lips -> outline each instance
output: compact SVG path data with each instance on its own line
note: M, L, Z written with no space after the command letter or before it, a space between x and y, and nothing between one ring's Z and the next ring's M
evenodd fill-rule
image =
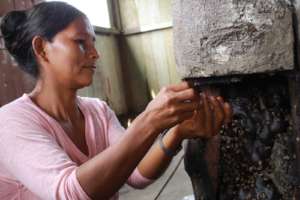
M82 68L95 69L96 69L96 65L93 65L89 66L85 66Z

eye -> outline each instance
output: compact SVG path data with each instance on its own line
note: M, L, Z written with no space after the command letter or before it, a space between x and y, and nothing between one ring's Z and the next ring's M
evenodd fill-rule
M82 47L86 46L85 45L85 40L83 39L76 39L75 42L77 43Z

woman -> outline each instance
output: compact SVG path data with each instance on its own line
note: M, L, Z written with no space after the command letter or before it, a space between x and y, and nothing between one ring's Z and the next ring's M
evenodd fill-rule
M136 118L128 129L124 130L119 123L114 113L104 102L94 98L83 98L76 95L77 90L91 84L96 61L99 57L94 45L95 39L95 34L86 16L74 7L61 2L45 2L25 11L12 11L3 18L1 28L6 47L23 69L38 80L33 91L2 107L0 111L0 199L70 199L74 200L95 199L118 199L118 189L126 182L134 187L143 188L161 175L168 165L183 139L199 137L210 137L217 134L224 121L228 121L230 117L230 106L220 98L200 96L184 82L163 88L155 99L151 101L145 110ZM160 143L156 143L150 148L160 133L169 129L168 133L162 137Z

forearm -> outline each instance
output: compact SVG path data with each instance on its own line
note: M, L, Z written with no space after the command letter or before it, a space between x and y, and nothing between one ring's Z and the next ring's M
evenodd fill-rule
M77 170L77 177L79 182L88 195L96 199L105 199L111 196L119 190L120 188L126 181L153 143L158 134L152 129L143 125L143 124L147 124L147 116L143 115L136 119L127 131L123 138L116 144L110 147L82 165Z
M149 151L143 159L138 166L139 172L144 176L147 178L151 179L155 179L162 175L163 173L169 165L172 159L173 158L165 154L158 143L159 142L156 142ZM165 147L175 152L181 144L183 139L180 136L177 128L172 128L163 138L163 143Z

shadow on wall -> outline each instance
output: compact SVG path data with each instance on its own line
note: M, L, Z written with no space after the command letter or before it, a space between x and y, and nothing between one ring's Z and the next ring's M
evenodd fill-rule
M151 99L149 91L150 91L146 76L142 71L146 66L139 66L136 55L132 51L130 46L126 38L120 37L119 41L122 66L122 71L124 83L124 89L126 90L126 94L125 94L128 107L129 113L139 113L144 110L148 103ZM138 52L141 53L143 52Z

